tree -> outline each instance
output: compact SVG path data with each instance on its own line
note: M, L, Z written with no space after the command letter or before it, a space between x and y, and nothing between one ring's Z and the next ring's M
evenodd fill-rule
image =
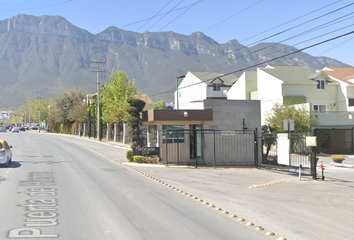
M82 100L86 99L86 95L81 90L77 90L73 89L68 93L63 94L57 98L50 108L50 114L47 120L51 123L51 127L57 131L64 132L68 133L71 126L74 122L88 122L87 109L86 103Z
M100 102L102 103L102 121L109 123L116 123L120 124L127 121L128 115L127 110L129 106L127 100L128 98L136 95L137 93L135 85L135 81L130 81L129 77L122 71L118 71L111 75L109 80L109 84L104 85L101 90Z
M164 101L158 101L158 102L154 104L153 108L156 109L167 109L167 108Z
M141 128L142 120L140 117L140 112L144 109L145 103L146 102L142 100L137 98L131 97L126 101L129 103L128 112L129 113L128 122L130 128L129 132L132 142L132 146L144 146L145 144L144 138L141 136L142 132Z
M271 111L267 115L265 121L266 125L271 126L272 129L274 129L273 132L286 132L283 125L283 120L290 119L295 120L295 132L300 133L306 133L311 132L312 127L318 124L316 119L312 112L308 111L310 110L304 106L296 105L289 105L276 103L273 107Z

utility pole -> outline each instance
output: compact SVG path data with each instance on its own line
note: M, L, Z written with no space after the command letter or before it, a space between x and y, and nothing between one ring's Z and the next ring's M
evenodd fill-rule
M91 60L91 64L92 63L96 65L94 66L92 72L96 72L97 74L97 140L100 140L100 127L99 129L100 123L100 100L100 84L99 75L101 72L105 72L105 70L101 70L100 68L100 64L104 64L107 62L105 61Z
M42 92L37 92L35 93L39 94L39 110L38 108L39 112L39 116L38 123L39 124L38 129L38 130L40 134L41 122L41 109L42 111L41 106L41 101L42 97L41 96Z

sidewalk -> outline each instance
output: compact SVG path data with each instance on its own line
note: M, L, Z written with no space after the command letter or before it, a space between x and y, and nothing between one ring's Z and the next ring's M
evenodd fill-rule
M271 171L252 168L202 168L180 167L155 167L146 165L130 164L131 169L136 170L152 181L161 181L185 193L191 194L196 197L227 211L255 224L276 233L278 237L282 236L288 239L320 239L352 239L354 232L351 219L354 214L354 196L353 190L354 180L346 181L331 179L323 181L315 181L310 178L303 178L301 182L296 173ZM168 191L177 196L178 192L165 185L161 185Z
M206 208L212 211L218 207L229 212L225 218L234 214L238 216L234 219L235 224L244 224L251 221L254 225L244 227L249 228L264 227L264 233L270 231L275 232L275 236L269 239L280 239L284 237L289 240L328 239L352 239L354 234L352 226L352 216L354 216L354 169L331 166L332 158L325 156L320 156L318 163L323 162L326 179L315 181L309 176L305 174L300 182L298 172L273 171L255 168L217 167L219 168L176 166L172 166L126 163L127 169L135 172L148 181L152 181L168 191L177 198L182 197L187 198L195 204L204 204ZM130 145L108 141L101 141L100 143L130 150ZM347 156L345 163L349 165L354 164L354 156ZM246 222L238 222L237 218L244 218ZM320 176L320 171L318 167L317 172ZM85 140L98 141L86 138ZM210 208L211 203L214 207ZM83 137L73 136L79 138Z

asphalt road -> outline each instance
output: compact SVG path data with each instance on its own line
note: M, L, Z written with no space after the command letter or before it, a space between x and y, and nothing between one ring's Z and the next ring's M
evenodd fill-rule
M0 167L0 239L52 239L75 240L135 239L274 239L279 236L266 236L265 231L255 231L256 226L246 226L244 222L238 222L236 218L230 218L230 214L224 214L205 204L174 190L123 165L126 150L109 145L75 138L41 133L22 132L18 133L1 133L0 138L6 139L13 148L13 162L9 168Z

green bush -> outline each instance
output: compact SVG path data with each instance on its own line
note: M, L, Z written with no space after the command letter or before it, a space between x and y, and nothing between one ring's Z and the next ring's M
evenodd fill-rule
M133 158L134 162L139 163L155 164L159 164L160 162L158 157L154 157L140 156L134 156Z
M143 156L134 156L133 158L134 162L138 163L142 163L143 161Z
M126 153L126 157L129 162L132 162L133 160L133 150L128 150Z
M341 161L345 160L345 156L341 155L331 155L331 157L333 160L337 160Z

